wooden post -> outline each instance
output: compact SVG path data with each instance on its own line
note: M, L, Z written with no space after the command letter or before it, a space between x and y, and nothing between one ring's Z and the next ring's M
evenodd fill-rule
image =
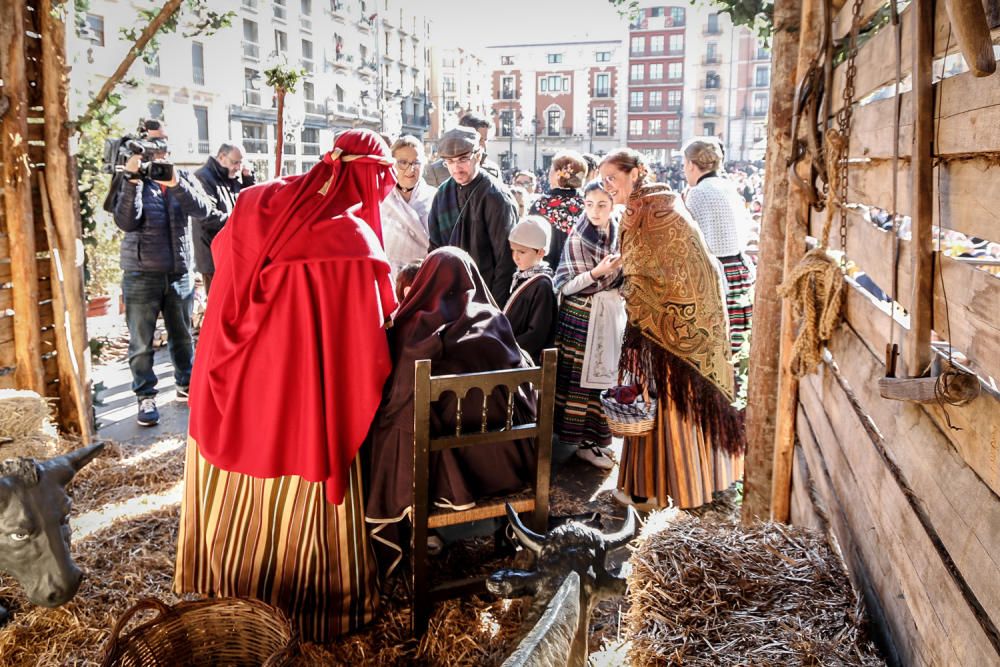
M3 93L11 105L0 121L0 151L2 155L2 173L3 203L9 240L14 317L15 379L17 387L31 390L45 396L44 374L40 355L41 339L39 305L38 271L31 194L31 170L29 164L27 115L29 98L25 67L25 2L0 2L0 71L3 75Z
M780 357L775 441L774 445L770 519L787 523L790 513L791 483L798 390L798 381L790 367L796 330L790 302L786 301L782 304L780 336ZM805 255L805 240L809 215L809 202L797 188L790 188L787 206L784 258L784 275L788 276ZM802 5L798 59L796 69L797 77L803 77L816 57L821 42L823 13L822 0L805 0ZM798 165L803 182L809 180L810 160L802 160Z
M283 127L284 121L283 117L285 97L285 90L280 87L275 87L275 93L277 98L276 139L276 165L274 178L280 178L283 161L283 146L284 142L283 135Z
M745 462L743 518L746 523L770 516L770 503L778 380L779 338L769 333L779 330L781 321L781 301L776 289L783 279L785 225L788 191L787 163L791 155L791 125L797 52L799 43L799 4L794 0L776 0L773 11L775 30L772 39L772 82L769 113L769 127L766 158L764 208L760 233L760 248L753 314L753 332L751 341L746 416L748 446Z
M932 79L934 28L934 6L930 0L912 4L911 17L913 22L912 81L912 112L914 120L912 155L912 241L912 288L910 326L905 339L904 361L906 375L913 377L925 375L932 358L930 343L933 306L933 267L932 234L933 215L934 95Z
M979 77L989 76L995 72L997 65L990 30L982 0L945 0L946 10L964 58L974 76Z
M75 169L69 158L68 92L66 72L65 39L65 26L53 9L52 0L39 0L39 12L42 40L42 93L46 113L45 134L45 164L42 201L43 207L51 204L51 221L53 229L48 241L54 257L59 256L60 267L52 266L53 300L57 290L64 301L62 307L55 312L54 323L65 322L66 330L56 325L57 342L61 335L66 337L70 366L73 370L73 385L63 384L64 364L60 362L62 412L59 424L64 428L79 433L85 445L93 433L90 381L90 358L86 322L81 225L77 214Z

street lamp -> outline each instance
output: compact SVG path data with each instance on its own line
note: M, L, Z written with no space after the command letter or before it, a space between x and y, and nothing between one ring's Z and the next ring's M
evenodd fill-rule
M537 115L532 119L532 123L534 131L534 135L533 140L534 146L533 169L536 174L538 170L538 135L540 122Z

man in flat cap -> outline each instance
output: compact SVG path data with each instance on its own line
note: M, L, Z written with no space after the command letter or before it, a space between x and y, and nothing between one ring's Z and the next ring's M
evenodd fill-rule
M438 153L443 159L450 176L440 187L434 199L428 221L431 250L447 245L456 246L468 252L476 263L485 282L497 303L502 307L509 297L510 287L515 265L508 247L508 235L517 221L517 205L509 190L496 178L481 169L479 135L474 129L460 126L444 133L438 144Z
M493 123L486 117L473 112L469 112L463 115L458 121L458 125L474 129L479 135L479 145L482 150L480 154L480 168L495 177L502 180L500 167L495 162L488 158L486 153L487 143L492 134ZM442 159L439 158L428 165L423 172L423 178L428 184L438 187L449 178L449 173Z

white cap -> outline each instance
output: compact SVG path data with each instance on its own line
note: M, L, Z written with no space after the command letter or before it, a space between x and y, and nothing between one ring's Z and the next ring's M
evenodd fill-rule
M531 248L548 252L552 233L551 223L543 216L533 215L524 218L513 227L509 235L509 241Z

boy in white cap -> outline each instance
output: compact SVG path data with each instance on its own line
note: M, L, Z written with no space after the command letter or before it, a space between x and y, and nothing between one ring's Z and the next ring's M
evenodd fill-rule
M519 346L530 355L536 364L540 362L541 352L552 345L558 314L558 304L552 280L553 271L544 258L547 253L551 239L551 224L542 216L528 216L515 225L508 236L513 260L517 268L511 286L511 295L503 311L510 322Z

